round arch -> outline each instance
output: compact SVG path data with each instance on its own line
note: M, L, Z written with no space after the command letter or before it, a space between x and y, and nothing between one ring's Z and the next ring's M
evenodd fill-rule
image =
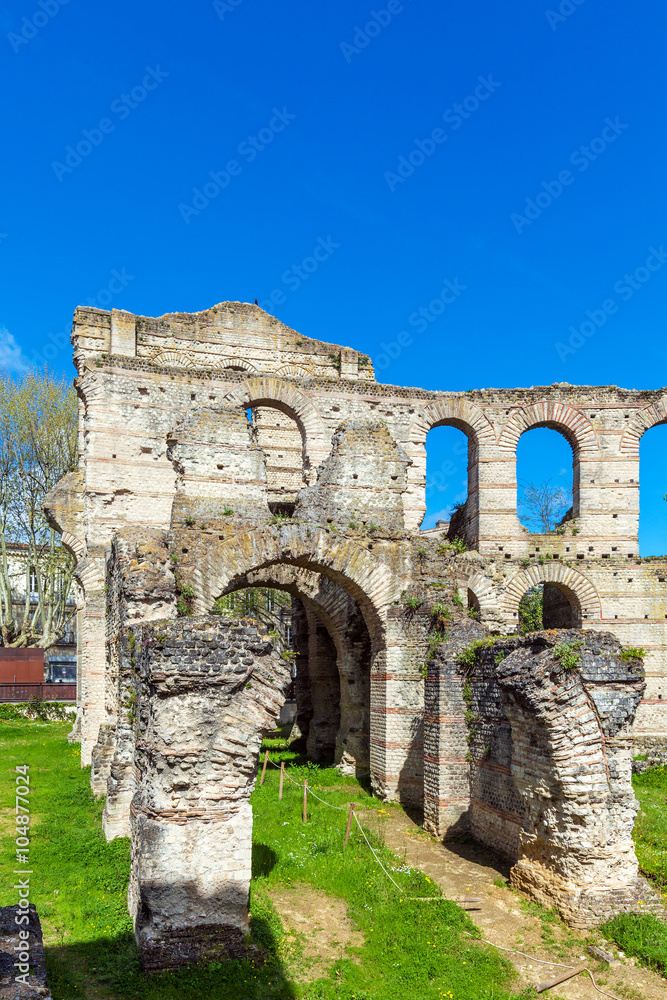
M257 373L256 367L246 360L242 358L222 357L212 366L214 370L225 371L231 370L236 371L244 371L249 374L253 375Z
M504 451L509 451L515 454L519 439L523 433L537 427L547 427L562 433L572 447L575 461L580 454L598 451L598 442L596 433L592 425L583 412L563 402L556 400L543 400L537 403L523 407L513 413L498 437L498 447Z
M279 526L268 525L207 546L204 557L193 567L189 576L197 596L193 608L194 614L206 614L218 596L249 573L279 563L305 568L328 577L338 584L357 601L365 621L374 647L378 648L384 638L384 624L388 607L400 595L391 576L366 548L351 540L338 540L324 528L295 524Z
M415 415L409 430L408 454L411 461L407 470L407 487L404 497L404 513L407 530L418 531L426 509L425 495L426 479L426 438L430 430L438 426L449 425L461 430L468 437L469 445L468 468L468 496L474 510L468 510L469 518L475 519L477 499L476 494L478 474L478 453L480 445L495 443L495 435L492 425L481 409L463 396L433 399Z
M497 597L492 580L480 571L476 571L469 577L459 571L456 576L456 586L463 597L468 590L473 594L479 608L482 620L484 620L485 615L494 611L497 603Z
M652 404L635 412L624 432L620 446L620 453L639 457L640 440L644 433L654 426L667 422L667 396Z
M495 439L492 425L481 409L463 397L443 399L435 399L416 414L410 428L409 439L412 446L424 446L427 434L434 427L445 424L457 427L465 433L477 444L486 442L493 443Z
M600 598L594 586L589 579L569 565L553 560L543 564L539 563L517 573L507 586L501 604L504 613L511 621L518 621L518 610L521 599L527 591L541 584L552 585L574 597L581 615L582 622L601 619L602 615Z
M263 406L278 409L296 422L302 437L306 467L313 476L318 467L329 453L331 445L330 438L327 434L323 420L309 397L292 385L274 376L268 376L248 379L228 392L224 398L227 403L243 407L244 409Z

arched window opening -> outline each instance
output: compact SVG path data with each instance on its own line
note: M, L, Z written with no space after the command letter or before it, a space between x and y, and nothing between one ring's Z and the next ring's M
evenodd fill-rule
M472 590L468 587L467 592L467 605L469 616L477 620L480 620L481 612L480 602Z
M548 629L561 629L580 628L582 621L581 609L577 598L573 592L561 585L550 583L541 583L526 591L519 602L518 613L518 631L522 634Z
M655 426L645 433L641 439L640 445L639 550L641 556L662 556L667 554L667 501L665 497L667 490L667 476L665 476L665 456L667 456L667 424Z
M264 453L266 461L267 487L269 508L274 515L292 516L297 496L305 482L304 475L303 441L301 433L295 420L275 407L260 406L253 408L251 421L257 442Z
M575 501L576 485L574 477L574 458L571 445L562 434L549 428L541 427L529 430L521 436L517 449L517 511L520 522L533 534L547 534L560 531L564 522L579 515Z
M466 527L469 516L467 501L469 493L469 439L463 431L453 426L439 425L430 431L426 439L426 489L425 496L427 509L420 531L438 528L445 530L449 538L466 538Z
M296 420L272 406L256 406L246 410L257 443L263 451L266 462L266 475L269 509L271 513L291 517L294 512L297 495L305 483L304 468L303 439Z

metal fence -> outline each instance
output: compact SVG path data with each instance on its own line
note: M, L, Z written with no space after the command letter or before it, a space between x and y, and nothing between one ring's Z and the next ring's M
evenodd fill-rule
M28 702L32 696L42 701L76 702L76 684L56 683L24 682L26 683L0 683L0 702L16 702L21 703Z

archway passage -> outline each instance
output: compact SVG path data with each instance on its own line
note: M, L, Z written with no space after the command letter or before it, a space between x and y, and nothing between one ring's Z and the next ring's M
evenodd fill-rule
M574 592L559 584L549 583L540 583L526 591L519 602L517 629L522 635L543 629L568 629L581 627L582 615L580 603Z
M561 432L547 427L529 429L521 435L517 447L517 513L522 524L532 533L552 533L564 519L570 519L578 513L578 482L575 481L573 446Z
M508 584L502 602L502 609L509 622L519 631L534 631L539 629L522 627L521 620L521 602L528 593L533 606L532 616L527 624L534 622L544 628L589 627L601 618L601 607L600 598L592 582L585 576L571 566L556 560L550 560L540 564L534 564L516 574ZM526 612L526 599L524 603L524 616ZM546 622L544 617L546 605Z
M266 606L278 607L289 646L283 644L283 653L292 663L293 685L289 695L296 701L292 737L295 746L317 763L328 766L334 764L343 772L361 777L370 773L370 678L371 646L370 635L356 601L340 585L318 573L278 563L248 573L230 584L227 593L217 600L215 606L248 607L253 618L252 608L260 605L255 617L271 625L271 614L267 615ZM289 606L289 626L286 620Z
M639 549L641 557L667 555L667 501L665 497L667 490L667 478L665 474L665 457L667 453L667 422L650 429L642 436L639 449L640 461L639 480L640 484L639 507Z

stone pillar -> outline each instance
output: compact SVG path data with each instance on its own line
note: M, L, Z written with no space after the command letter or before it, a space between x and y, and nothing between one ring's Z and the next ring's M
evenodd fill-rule
M447 642L438 647L428 665L425 687L424 748L424 828L441 839L469 830L470 782L469 748L467 739L468 731L465 718L467 708L463 695L465 680L457 658L460 652L473 641L486 635L484 628L472 620L463 618L453 622L447 633Z
M307 744L307 754L315 761L325 764L333 763L337 736L340 725L340 680L337 663L337 653L333 642L326 628L313 611L307 610L309 634L308 665L313 713L310 723Z
M388 801L399 801L405 805L420 808L423 802L423 739L424 683L422 673L426 655L425 631L419 617L397 608L390 611L386 625L386 646L374 654L371 672L370 696L371 714L370 737L371 782L374 794Z
M98 737L100 726L106 721L105 708L105 594L102 588L92 591L86 590L86 603L80 619L80 657L78 662L80 707L81 713L81 763L84 767L91 763L92 752Z
M249 798L255 783L262 735L275 727L290 679L289 666L255 628L211 616L138 626L136 633L137 711L137 741L135 759L139 784L131 808L132 866L128 900L145 972L197 962L245 955L251 866L252 813Z

